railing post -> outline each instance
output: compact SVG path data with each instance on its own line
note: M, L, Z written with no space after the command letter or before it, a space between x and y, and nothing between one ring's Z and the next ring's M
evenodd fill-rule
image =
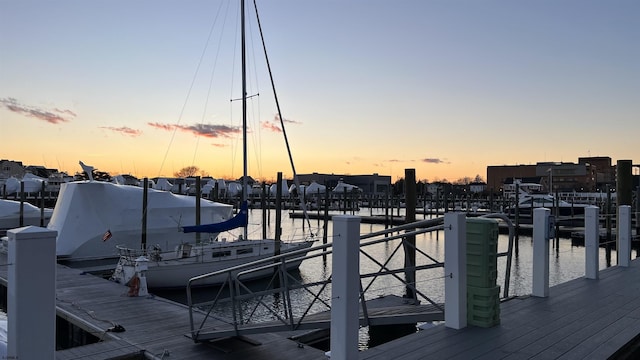
M29 226L8 230L8 274L7 303L8 307L7 316L8 320L7 359L55 359L56 307L56 231L37 227Z
M627 205L619 205L617 224L618 234L617 235L618 242L617 246L618 252L617 256L618 260L618 265L624 267L630 267L631 251L631 206Z
M585 277L589 279L593 279L597 280L599 277L599 240L600 236L599 223L599 208L596 206L587 206L585 210L584 230L585 234Z
M445 326L454 329L460 329L467 326L467 283L466 260L466 217L464 213L451 213L445 213L444 220L445 250Z
M532 291L532 296L543 297L547 297L549 292L549 243L548 241L551 236L550 232L552 225L549 220L550 210L547 208L537 208L533 210L533 271L532 278L533 282Z
M345 360L350 359L356 359L358 355L359 317L359 293L360 287L359 261L360 231L360 217L347 215L333 216L333 246L332 283L330 355L331 359Z

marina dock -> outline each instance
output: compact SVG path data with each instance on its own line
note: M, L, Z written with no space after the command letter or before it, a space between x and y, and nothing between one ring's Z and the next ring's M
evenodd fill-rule
M436 326L357 352L357 358L364 359L484 359L507 358L623 359L632 357L640 340L640 260L626 261L622 263L629 266L615 266L598 271L598 261L586 263L590 279L581 277L553 287L539 297L533 296L508 297L496 305L500 315L498 321L489 325L452 327ZM302 359L326 359L325 352L296 340L316 328L307 325L304 330L292 331L293 327L277 332L228 332L219 337L204 338L196 344L191 337L190 310L187 306L154 295L129 297L129 288L82 271L54 263L52 258L51 268L56 267L55 288L51 290L51 303L55 291L55 309L57 317L57 337L67 342L56 351L57 359L271 359L289 358ZM337 244L351 244L357 255L382 240L387 241L390 237L365 241L356 231L337 231L352 236ZM229 324L223 321L223 314L217 314L200 330L215 331ZM0 283L6 286L10 267L5 254L0 256ZM460 229L467 218L462 214L452 214L447 230ZM193 313L195 323L204 324L207 315L198 306ZM411 317L410 311L396 306L393 317ZM447 326L452 325L446 316L416 320L411 323L446 320ZM445 279L459 279L457 270L445 268ZM446 244L459 244L467 233L461 232L449 235L458 240ZM467 297L447 297L447 306ZM424 264L429 268L442 267L445 263L435 260L435 264ZM343 292L357 301L365 296L355 296L349 291ZM592 215L590 224L597 224L597 211ZM535 239L548 241L541 231ZM548 228L548 218L543 218L542 229ZM357 231L359 221L351 221L351 226ZM329 297L343 298L334 290ZM456 314L452 307L444 315ZM447 254L461 254L455 248ZM363 268L353 267L352 275ZM630 239L625 249L630 252ZM596 236L589 236L592 245ZM361 280L368 275L360 272ZM332 273L343 273L339 268ZM368 326L377 325L369 320ZM338 254L348 253L343 249Z
M550 288L549 296L545 298L529 296L515 298L501 303L500 325L489 328L469 326L459 331L439 325L360 352L359 359L496 359L500 358L581 359L624 359L634 348L626 345L639 341L640 334L640 260L634 260L628 268L616 266L601 270L599 280L579 278ZM196 344L187 336L189 331L188 314L185 306L153 295L145 297L127 297L127 287L58 264L57 271L57 316L73 323L102 340L97 343L56 351L56 359L134 359L138 358L201 359L326 359L324 352L309 346L302 346L287 338L297 333L289 332L255 334L245 338L228 338L217 342ZM0 280L6 285L6 265L0 268ZM122 332L113 331L118 325L124 328ZM6 255L2 254L0 261L6 264Z
M59 323L63 319L97 338L95 343L56 351L56 360L75 359L219 359L223 360L246 359L326 359L324 352L309 346L303 346L288 338L302 332L282 332L270 334L257 334L247 338L229 338L209 343L194 343L189 336L190 329L188 309L184 305L159 297L151 295L144 297L128 297L128 287L61 265L57 265L56 311ZM0 282L6 289L7 281L7 265L0 267ZM0 264L7 264L7 254L0 254Z
M513 299L500 303L500 324L490 328L483 328L470 326L460 330L456 330L439 326L417 332L360 353L359 359L504 359L625 359L638 358L640 345L640 260L635 259L628 268L615 266L600 271L598 281L582 277L550 288L547 298L528 296Z

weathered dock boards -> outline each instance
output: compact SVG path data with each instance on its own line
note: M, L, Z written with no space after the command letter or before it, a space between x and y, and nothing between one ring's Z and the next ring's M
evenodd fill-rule
M81 271L58 265L56 270L57 274L56 306L57 316L63 318L102 339L100 343L63 350L56 353L56 359L108 359L137 354L143 354L148 358L188 359L219 359L223 360L250 359L327 359L323 351L307 346L302 347L287 337L301 333L288 332L252 335L249 342L236 338L225 339L212 343L195 343L187 336L190 331L188 309L183 305L156 296L138 297L127 297L128 288L92 275L85 274ZM0 282L6 285L7 277L7 265L0 266ZM124 332L112 332L108 330L117 325L123 326ZM7 264L6 254L0 254L0 264Z
M510 300L501 304L501 324L491 328L469 327L459 330L437 326L361 352L360 359L539 359L606 359L612 357L621 348L640 334L640 260L633 260L630 268L612 267L601 271L599 280L580 278L552 287L547 298L526 297Z

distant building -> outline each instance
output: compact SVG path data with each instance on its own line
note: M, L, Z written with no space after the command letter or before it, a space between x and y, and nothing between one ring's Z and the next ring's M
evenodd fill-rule
M140 181L138 178L130 174L123 174L121 175L120 175L124 181L123 184L126 185L130 185L135 186L139 185Z
M536 165L504 165L500 166L487 166L487 190L494 193L498 193L502 191L503 185L507 179L511 179L518 178L516 179L535 177L536 175Z
M590 165L595 168L595 183L596 191L605 191L608 186L615 187L616 177L616 167L612 165L612 159L609 157L580 157L577 161L581 164L586 164Z
M473 194L480 193L484 192L487 188L487 184L483 182L473 182L469 184L469 192Z
M541 181L544 191L551 192L571 192L575 191L580 192L596 192L596 176L595 167L587 163L580 164L570 163L541 162L536 165L536 175L541 177Z
M308 185L314 181L325 186L330 190L336 186L340 180L348 184L355 185L359 187L364 195L378 195L382 196L391 191L391 176L375 174L369 175L351 175L329 174L311 173L313 174L298 174L298 178L301 184Z
M539 162L534 165L527 165L487 166L487 175L488 190L497 193L502 190L504 184L512 183L514 179L529 179L525 182L538 181L544 192L596 192L602 189L605 184L615 184L615 168L611 166L611 159L607 157L597 157L595 158L580 158L579 163L559 162Z
M43 178L47 178L53 174L57 173L59 171L56 169L50 169L43 166L31 165L25 167L25 172L30 173L39 177Z
M437 182L435 183L431 183L427 184L427 192L433 196L437 196L438 194L442 194L444 190L444 187L442 183Z
M25 169L22 162L10 160L2 159L0 162L0 179L7 179L11 177L22 178L25 173Z
M23 178L25 174L29 173L42 178L47 178L52 175L58 173L58 169L47 168L43 166L38 165L34 165L24 166L22 162L10 160L2 159L0 162L0 179L6 179L10 177Z

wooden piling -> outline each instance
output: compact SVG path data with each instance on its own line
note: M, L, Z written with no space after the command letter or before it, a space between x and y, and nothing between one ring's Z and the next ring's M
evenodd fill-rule
M200 225L201 213L200 192L201 194L201 177L196 175L196 192L195 196L196 200L196 209L195 220L196 226ZM196 234L196 241L195 239L196 244L200 244L201 240L201 235L199 231ZM144 177L144 186L145 190L144 194L147 194L148 184L148 179ZM145 202L146 205L146 199ZM146 232L145 235L146 238ZM146 244L146 239L145 242Z
M616 195L617 207L624 205L632 206L632 185L633 181L632 170L632 160L618 160L616 168Z
M636 233L638 235L640 235L640 187L639 185L636 189L636 198L635 196L636 201L635 205L636 205L635 217Z
M24 206L25 198L24 185L24 181L20 181L20 197L19 218L19 227L23 227L24 225Z
M329 205L330 201L329 196L329 192L326 188L325 191L324 208L323 229L323 237L322 242L323 244L327 244L328 240L328 232L329 210ZM326 255L323 255L323 259L326 260Z
M519 185L520 184L516 183L515 190L515 207L514 205L515 211L515 236L516 254L520 253L519 252L519 245L518 247L519 239L519 215ZM533 207L531 210L531 215L533 218Z
M390 189L388 188L386 189L384 205L385 223L385 228L386 230L389 226L389 195ZM385 237L387 236L385 233Z
M45 216L44 212L45 206L45 182L43 181L41 182L40 201L40 227L45 227Z
M275 233L274 256L280 255L281 251L281 243L280 243L282 231L281 224L282 196L282 172L277 172L277 184L275 204L276 211L275 228ZM280 273L277 267L274 267L274 287L280 287L281 281ZM275 260L276 264L279 260Z
M143 210L142 219L141 245L141 250L146 251L147 235L147 221L148 199L148 178L145 177L143 181L143 202L142 206ZM199 219L199 216L196 217Z
M404 262L405 268L405 275L407 283L405 294L406 298L412 299L416 300L416 294L414 290L416 283L416 272L415 268L416 258L416 235L408 235L404 237L403 246L404 244L405 258ZM405 169L405 223L411 223L416 221L415 215L416 205L416 192L415 169ZM414 231L412 229L407 231Z
M263 182L262 185L261 198L262 220L262 237L263 239L267 239L267 213L268 209L267 204L267 186L265 182Z
M555 208L555 242L556 250L559 251L559 240L560 238L559 233L560 235L559 226L559 221L558 221L560 213L559 210L560 201L558 191L556 187L554 201L556 205Z
M281 225L282 195L282 172L277 172L277 179L276 202L276 211L275 215L276 217L275 236L276 244L275 249L274 256L280 255L280 243L282 231Z

